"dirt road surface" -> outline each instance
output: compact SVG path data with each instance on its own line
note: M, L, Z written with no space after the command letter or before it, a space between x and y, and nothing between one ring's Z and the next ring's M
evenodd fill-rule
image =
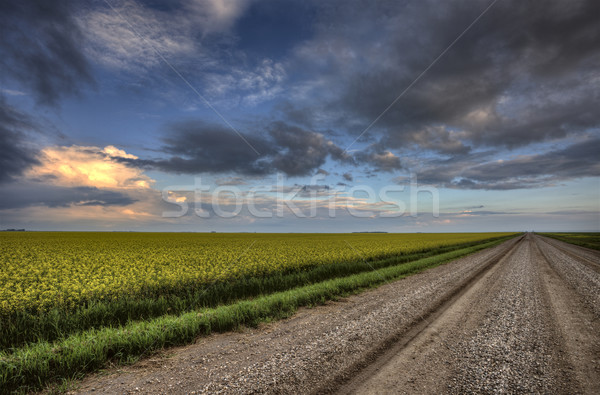
M361 294L311 309L303 309L292 318L253 329L201 338L193 345L169 350L130 366L87 377L77 388L76 393L344 393L371 394L490 393L509 393L600 394L600 253L528 233L492 248Z

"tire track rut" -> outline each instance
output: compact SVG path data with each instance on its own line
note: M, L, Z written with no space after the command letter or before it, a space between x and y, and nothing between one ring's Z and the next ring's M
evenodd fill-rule
M588 257L580 257L575 250L567 255L562 245L557 246L540 240L539 236L529 234L518 245L514 251L471 286L470 290L457 299L409 345L390 352L383 362L374 364L339 389L338 393L527 393L600 393L600 355L598 319L590 302L596 300L600 291L587 261Z

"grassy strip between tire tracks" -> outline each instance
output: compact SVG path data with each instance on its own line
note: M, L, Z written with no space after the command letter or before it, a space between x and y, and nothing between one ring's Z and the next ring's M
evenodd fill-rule
M425 258L412 262L325 281L223 306L187 313L177 316L164 316L147 321L135 322L116 328L105 327L75 334L63 340L52 343L43 341L25 346L10 353L0 353L0 390L5 391L25 391L40 388L50 383L82 377L84 373L104 368L109 361L122 363L162 348L190 343L199 336L231 330L241 326L254 326L261 322L270 321L290 317L299 307L316 305L393 280L399 279L495 245L515 236L505 238Z
M131 321L147 320L165 315L178 315L198 309L232 303L241 300L312 284L331 279L418 260L424 258L477 245L482 241L477 241L426 250L411 254L373 258L368 260L368 265L363 261L342 262L324 265L319 265L300 271L273 274L268 276L243 278L226 282L215 283L207 287L205 284L182 284L178 290L168 289L156 289L149 291L149 295L161 296L137 296L125 297L115 301L91 301L74 310L54 309L47 312L29 312L25 311L6 316L0 316L0 351L12 349L34 342L59 340L73 334L94 328L122 326ZM483 242L496 240L492 238Z

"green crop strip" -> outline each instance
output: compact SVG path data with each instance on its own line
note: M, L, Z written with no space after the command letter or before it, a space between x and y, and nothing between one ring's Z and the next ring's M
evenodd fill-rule
M596 233L574 233L540 233L540 235L549 237L569 243L580 246L593 249L600 250L600 233L594 232Z

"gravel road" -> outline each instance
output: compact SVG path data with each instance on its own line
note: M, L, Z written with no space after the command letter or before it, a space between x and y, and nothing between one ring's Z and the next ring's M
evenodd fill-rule
M289 319L234 333L219 334L199 339L197 344L168 350L131 366L90 376L78 385L76 393L391 393L600 393L600 253L536 235L528 234L494 247L361 294L311 309L303 309Z

